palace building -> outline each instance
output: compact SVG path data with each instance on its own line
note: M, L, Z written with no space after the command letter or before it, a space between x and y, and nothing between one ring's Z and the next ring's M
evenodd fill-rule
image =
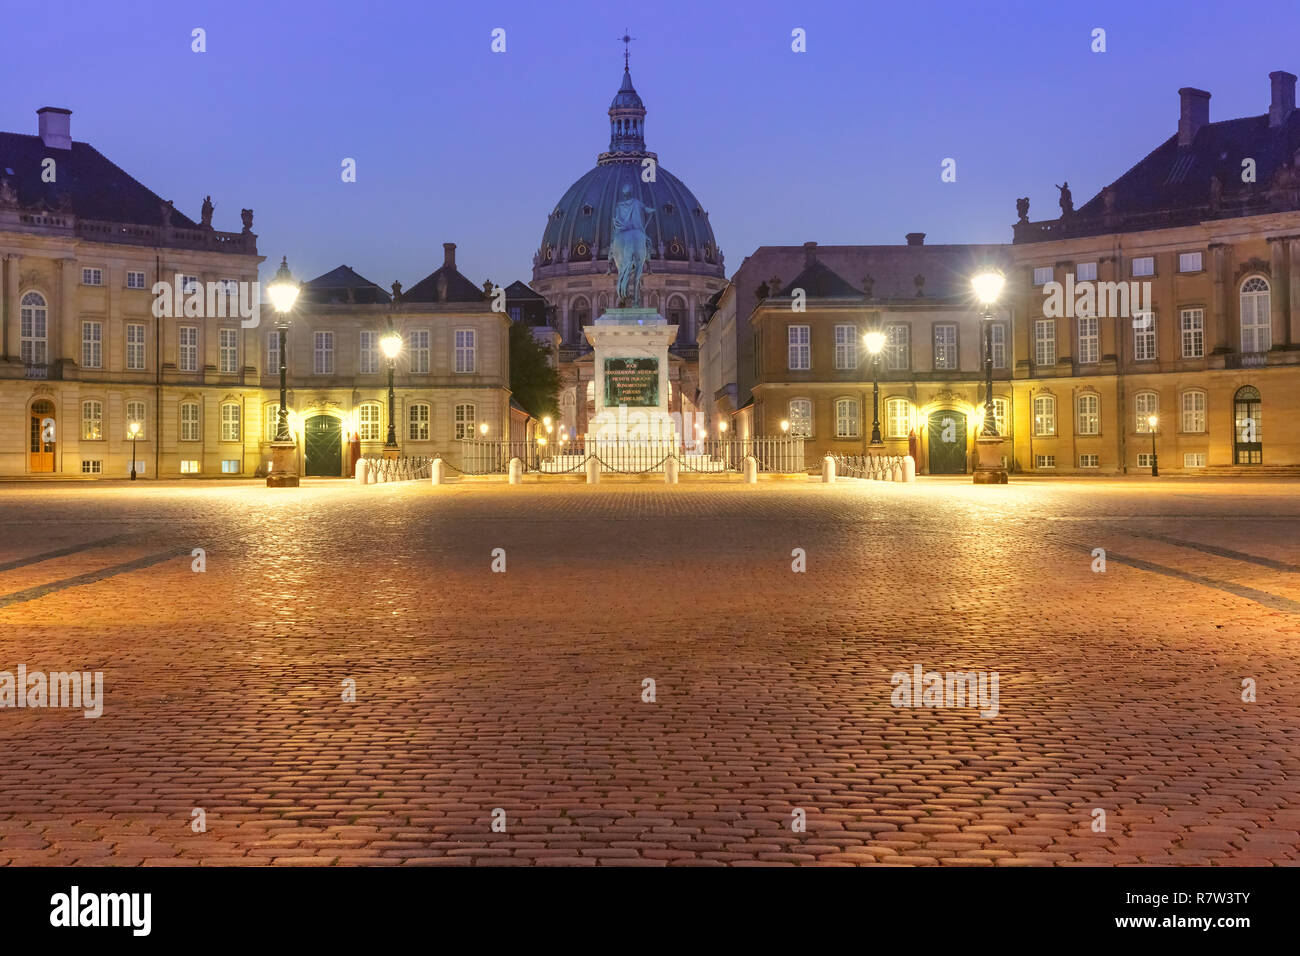
M86 144L71 139L69 110L46 108L39 111L38 135L0 133L0 260L0 476L126 476L133 470L146 477L257 475L267 468L278 406L278 337L269 303L249 311L260 263L251 210L242 210L243 232L221 232L212 227L213 204L205 199L199 223L186 217ZM395 435L402 454L454 454L459 438L475 436L484 423L496 437L510 429L506 316L491 311L488 296L456 270L454 244L445 244L443 266L396 298L344 266L304 284L287 336L288 404L303 475L346 475L352 454L381 455L388 431L387 366L378 352L378 337L391 326L405 343L395 365ZM198 288L197 308L155 309L155 283L176 288L178 305ZM137 440L127 438L131 422L141 425Z
M550 213L533 263L532 288L550 303L557 332L562 386L559 399L562 422L571 434L584 435L595 406L592 352L581 331L616 303L609 259L613 211L624 183L655 212L646 225L652 246L649 268L642 282L642 304L658 309L679 331L669 354L670 409L685 422L693 421L698 384L696 336L709 299L726 285L722 252L718 249L706 210L686 185L663 166L645 144L645 105L632 83L626 54L622 82L609 108L610 138L608 150L599 154L596 165L568 188Z

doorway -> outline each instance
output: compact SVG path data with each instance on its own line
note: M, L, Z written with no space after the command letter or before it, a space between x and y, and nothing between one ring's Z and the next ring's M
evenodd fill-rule
M932 475L945 474L965 474L967 470L967 416L962 412L946 409L932 412L928 420L928 473Z
M54 473L56 432L55 409L54 403L45 399L32 403L30 411L29 449L29 471L33 473Z
M1262 401L1259 391L1251 386L1245 386L1238 390L1234 398L1234 446L1233 463L1239 465L1251 465L1262 464L1262 444L1260 431L1262 407Z
M342 424L340 419L329 415L319 415L307 419L304 427L305 476L317 476L342 477Z

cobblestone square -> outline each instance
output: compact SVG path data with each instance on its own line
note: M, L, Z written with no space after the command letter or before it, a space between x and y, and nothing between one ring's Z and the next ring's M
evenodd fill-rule
M79 709L0 708L0 864L566 865L899 864L974 866L1072 864L1293 864L1300 856L1300 668L1294 648L1300 631L1300 484L1268 480L1026 480L999 487L928 478L913 484L852 482L523 484L377 485L307 480L299 490L223 481L0 485L0 671L103 671L103 716L88 720ZM892 707L892 674L997 672L997 715L969 707ZM792 571L795 548L806 554L806 572ZM504 549L505 572L492 571L496 548Z

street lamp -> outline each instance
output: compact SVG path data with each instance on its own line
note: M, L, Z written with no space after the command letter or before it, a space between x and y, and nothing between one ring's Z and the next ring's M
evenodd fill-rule
M485 422L480 424L479 428L481 436L485 439L488 433L489 427L488 423Z
M142 427L140 421L131 421L128 427L128 436L132 442L132 459L130 475L130 480L134 481L137 480L136 464L137 459L136 450L136 443L141 433Z
M789 420L782 420L780 423L780 427L783 433L788 433L790 426Z
M1159 477L1157 450L1156 442L1158 419L1157 415L1151 414L1147 420L1152 439L1152 456L1151 473L1152 477Z
M879 372L880 356L885 343L885 334L878 330L872 330L864 334L864 342L871 358L873 377L873 417L872 432L870 442L873 446L883 445L879 419Z
M287 368L286 335L290 322L290 314L299 295L300 286L290 273L285 256L272 281L267 287L267 294L276 312L276 326L278 337L279 383L279 399L276 435L272 444L272 468L267 477L267 487L297 487L299 483L297 472L296 448L289 430L286 391L286 372Z
M974 475L974 483L1006 483L1008 477L1002 462L1001 449L1002 440L997 427L994 409L992 374L993 370L992 341L992 331L995 314L994 308L1004 288L1005 276L998 270L987 270L972 277L971 282L973 291L981 307L980 314L984 328L985 402L983 421L980 434L976 441L980 461Z
M395 421L394 371L397 358L402 348L402 336L392 328L391 319L389 328L380 341L380 348L387 362L388 372L388 426L385 447L385 452L395 452L397 448Z

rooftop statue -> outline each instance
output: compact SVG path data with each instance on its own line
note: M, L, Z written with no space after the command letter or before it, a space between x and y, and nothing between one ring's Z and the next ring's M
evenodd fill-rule
M617 291L618 307L639 306L641 280L650 256L649 238L646 232L646 222L654 212L654 208L633 197L631 184L624 184L621 190L621 198L614 208L609 258L618 272Z

